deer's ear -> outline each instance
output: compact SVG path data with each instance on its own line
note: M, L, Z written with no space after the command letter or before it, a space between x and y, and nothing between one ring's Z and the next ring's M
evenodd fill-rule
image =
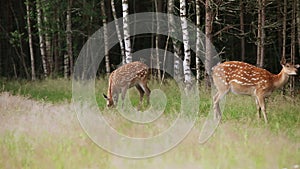
M295 66L297 69L300 68L300 65L298 64L295 65Z
M285 65L286 64L286 60L283 56L280 62L281 65Z
M103 92L103 96L107 101L108 99L108 98Z

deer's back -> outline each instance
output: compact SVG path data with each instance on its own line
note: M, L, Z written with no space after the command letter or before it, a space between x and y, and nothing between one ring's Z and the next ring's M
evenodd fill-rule
M251 94L254 90L266 90L272 87L272 83L274 75L265 69L259 68L247 63L235 61L228 61L230 62L225 62L214 67L213 70L213 78L216 85L221 85L230 86L234 89L239 90L244 90L246 95L247 94Z
M140 62L134 62L123 65L111 73L110 77L110 81L114 87L120 88L121 87L131 87L140 81L148 80L147 79L147 78L149 74L148 66Z

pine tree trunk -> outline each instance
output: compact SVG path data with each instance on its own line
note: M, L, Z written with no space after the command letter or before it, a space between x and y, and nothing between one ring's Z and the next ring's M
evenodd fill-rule
M260 64L261 59L261 55L262 49L261 51L262 45L262 22L261 24L262 20L262 0L258 0L258 21L257 36L257 58L256 65L259 67L263 67Z
M126 63L128 63L132 62L132 52L130 38L130 34L128 16L129 13L128 0L122 0L123 19L123 27L124 33L125 49Z
M189 37L188 26L187 22L186 1L184 0L180 0L180 13L181 23L183 35L184 53L183 67L184 75L184 81L186 85L187 88L189 88L192 82L190 64L191 58L191 54L189 42Z
M282 10L282 0L278 0L276 1L277 9L277 21L280 25L281 22L281 24L283 23L282 20L283 19L282 16L283 11ZM282 53L282 42L283 44L282 35L282 27L280 26L277 31L277 35L278 39L277 37L278 47L278 52L281 57ZM280 60L280 58L277 60L276 61Z
M40 53L41 53L43 67L44 73L44 77L46 78L48 77L48 73L46 57L44 42L44 37L42 31L43 31L42 28L42 18L41 7L40 3L41 4L40 0L37 0L36 2L37 18L37 23L39 38Z
M73 67L73 57L72 40L72 27L71 12L72 4L73 0L68 0L67 14L66 19L67 17L66 21L67 23L66 28L67 38L66 36L67 49L68 61L69 67L69 71L70 75L72 75Z
M245 34L244 21L244 9L245 11L244 7L245 9L244 4L244 0L240 0L240 30L242 35L241 38L241 60L244 61L245 61L245 37L244 32Z
M101 0L101 6L100 4L101 8L102 20L103 26L104 42L104 54L105 58L106 72L108 75L110 72L110 65L109 56L108 41L108 37L107 24L107 20L106 20L107 18L105 10L105 1L103 0Z
M260 47L261 51L260 61L259 63L260 67L263 67L264 65L265 49L265 18L266 20L265 11L265 7L266 3L265 1L267 0L262 0L261 18L261 49Z
M283 39L282 46L282 58L286 58L286 42L287 36L286 38L287 24L287 0L284 0L283 9L283 22L282 37L282 41Z
M296 17L297 27L297 32L298 46L298 56L300 56L300 0L297 0L297 13Z
M112 12L112 13L114 20L116 28L116 30L119 42L121 52L122 60L122 61L123 66L126 62L125 53L124 45L122 40L122 36L120 31L119 26L117 19L118 19L117 16L115 5L114 0L111 0Z
M26 2L26 6L27 22L27 26L29 41L30 58L31 64L31 78L33 81L36 80L35 67L34 53L33 48L32 33L31 29L30 12L31 11L30 6L30 1L28 0Z
M297 5L296 0L293 0L292 5L292 15L291 32L291 53L290 51L291 56L291 60L292 64L295 64L296 47L296 12L297 14L296 7ZM295 78L293 75L290 80L290 85L289 83L290 88L290 92L291 96L293 96L295 95L294 91L295 85Z
M211 86L211 79L209 75L211 74L212 60L212 48L211 44L212 40L212 32L213 16L213 12L211 8L210 0L206 0L205 5L206 14L205 15L205 32L206 36L205 49L206 54L205 61L205 68L206 74L205 72L206 82L206 86L207 88Z
M30 75L28 71L27 66L25 59L25 55L26 56L23 49L22 37L23 36L19 34L22 32L21 29L18 19L18 17L15 12L14 9L14 8L11 1L7 2L9 3L10 9L12 13L13 17L15 21L16 27L17 29L15 30L19 33L16 44L14 44L18 46L16 48L16 46L14 47L15 51L21 62L22 67L23 65L24 70L23 70L28 80L29 78L30 80Z
M201 73L200 69L201 63L200 55L201 57L201 34L200 29L201 25L200 23L201 17L201 13L200 9L201 11L200 3L201 5L201 0L196 0L196 27L197 31L196 44L196 79L198 84L200 84Z
M63 65L59 63L64 59L61 59L62 55L61 57L61 35L60 31L57 31L56 35L55 36L55 40L54 45L55 43L54 52L54 72L57 76L58 72L59 74L60 66ZM60 21L60 17L56 12L55 18L56 16L56 28L57 30L61 30Z

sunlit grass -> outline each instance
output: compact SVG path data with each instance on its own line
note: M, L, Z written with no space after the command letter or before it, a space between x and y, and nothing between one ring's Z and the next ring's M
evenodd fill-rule
M71 91L71 81L61 79L34 82L20 81L1 81L2 91L8 91L15 95L22 95L27 97L13 96L6 93L0 94L0 168L120 168L124 169L159 168L177 169L182 168L203 169L228 168L232 169L275 168L293 168L300 164L300 111L299 97L294 98L284 97L275 92L268 100L267 107L269 123L265 124L263 120L257 119L255 102L253 98L248 96L239 96L231 94L227 95L222 121L212 138L206 143L202 145L198 143L199 132L211 106L211 93L200 87L200 106L196 124L192 131L184 141L175 148L160 156L144 160L136 160L117 157L103 150L90 140L80 126L75 113L69 103L72 96ZM172 80L162 85L154 81L150 81L149 85L150 89L158 88L165 92L168 102L164 115L152 124L142 125L137 125L124 120L117 112L105 108L105 101L101 95L107 91L107 79L96 80L96 99L100 109L116 130L126 135L143 137L155 135L170 126L176 117L176 111L180 109L180 90ZM133 88L129 93L134 106L138 104L138 92Z
M50 79L39 81L40 80L35 81L17 80L8 80L0 79L0 83L1 87L0 91L8 91L13 94L16 95L21 95L29 97L38 100L42 100L55 103L65 101L70 101L72 97L72 83L70 80L60 79Z

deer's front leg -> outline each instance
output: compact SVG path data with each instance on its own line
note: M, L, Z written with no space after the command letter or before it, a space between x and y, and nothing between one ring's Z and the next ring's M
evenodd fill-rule
M260 106L261 111L263 114L265 122L265 123L269 122L267 121L267 117L265 105L265 98L262 96L257 96L257 100L259 104L259 108Z
M138 108L136 109L140 110L141 105L142 105L144 93L145 93L141 86L137 85L136 86L136 87L140 94L140 98Z

